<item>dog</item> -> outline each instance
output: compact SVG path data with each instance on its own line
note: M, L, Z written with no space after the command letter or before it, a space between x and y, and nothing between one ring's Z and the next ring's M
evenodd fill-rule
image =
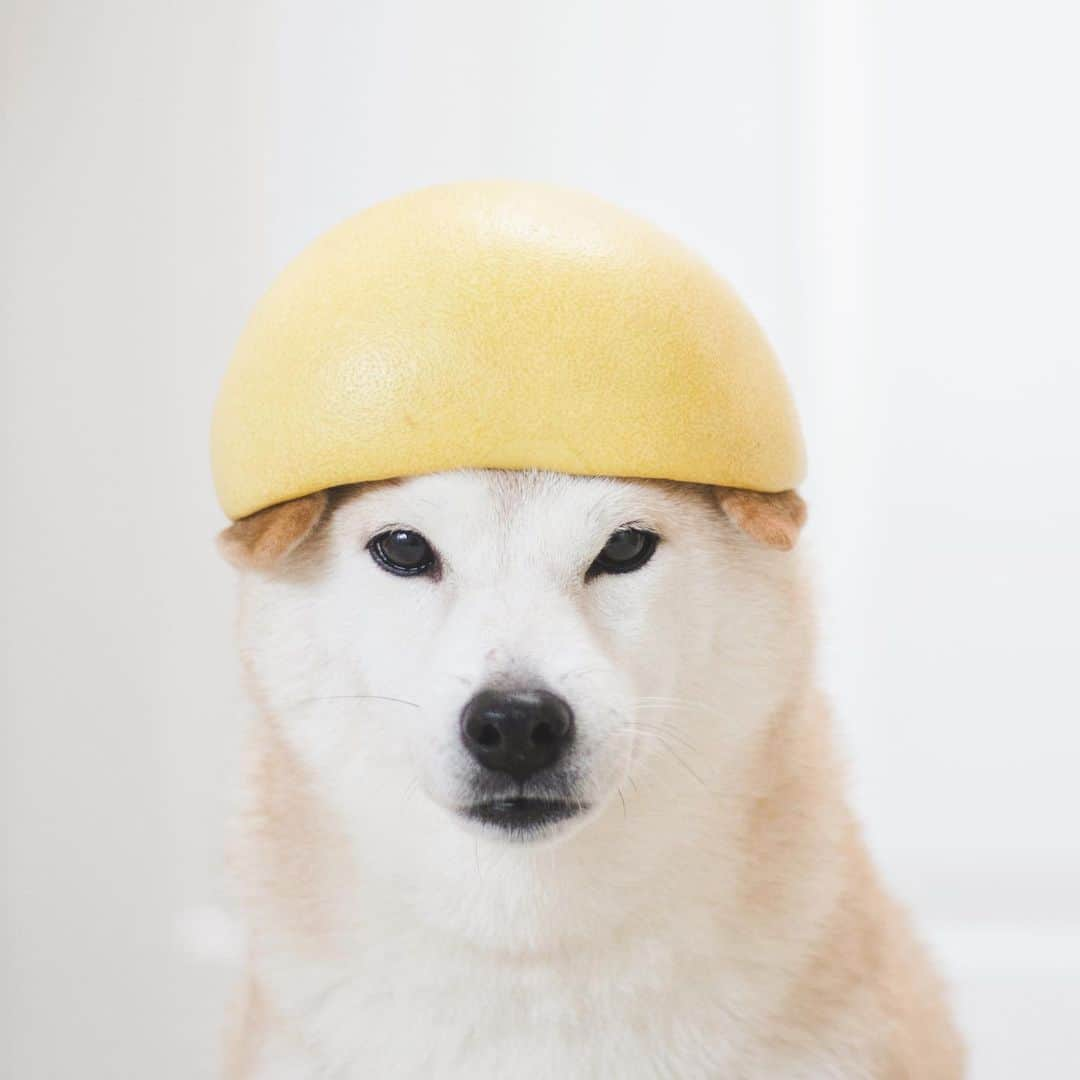
M939 979L901 911L879 883L847 803L825 703L815 687L812 600L796 543L806 513L801 497L681 483L496 470L461 470L323 491L260 511L225 530L219 546L240 571L239 634L244 675L255 706L249 769L232 851L250 937L249 962L227 1057L230 1080L379 1077L670 1078L952 1080L963 1075L963 1056Z

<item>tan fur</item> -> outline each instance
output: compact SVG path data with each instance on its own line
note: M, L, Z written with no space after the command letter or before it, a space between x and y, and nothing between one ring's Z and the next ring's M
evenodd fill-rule
M792 915L789 904L802 901L798 885L778 889L774 867L783 866L789 875L800 866L814 893L832 896L814 936L806 942L799 971L776 1018L777 1039L794 1049L811 1044L819 1032L844 1028L845 1014L856 1008L878 1029L873 1080L955 1080L963 1075L965 1054L948 1017L944 988L914 934L906 914L883 889L863 843L860 829L843 802L842 772L828 738L828 717L824 703L816 695L778 723L758 758L756 777L763 793L755 805L745 843L755 857L744 895L748 922L767 933L780 933L784 920ZM850 1033L853 1051L866 1035ZM804 863L811 851L814 865Z
M750 536L767 546L786 551L794 548L800 530L806 521L807 511L805 502L794 490L771 494L740 489L717 487L715 491L718 505L737 526Z
M320 803L307 770L283 742L269 713L258 716L248 751L248 774L244 789L247 801L236 824L236 839L230 854L231 871L243 890L240 900L252 919L248 926L254 948L248 963L247 976L232 1010L228 1025L224 1077L228 1080L252 1077L267 1045L299 1046L303 1042L273 1006L260 986L257 955L262 928L289 926L291 945L312 958L333 945L335 926L329 921L327 898L338 895L350 885L357 887L349 874L350 862L345 843L326 808Z
M268 570L289 556L316 527L326 511L329 501L328 491L321 491L267 508L235 522L221 533L218 539L219 550L230 563L238 568Z
M249 973L239 993L229 1020L226 1040L224 1076L229 1079L251 1076L256 1064L258 1049L268 1027L265 1002L253 976Z
M739 798L743 801L734 832L738 887L732 906L716 916L731 923L732 963L763 964L783 973L772 1008L770 1050L753 1060L753 1077L808 1078L800 1063L823 1041L850 1049L851 1072L827 1074L863 1080L956 1080L963 1075L963 1052L948 1015L942 987L901 911L881 887L843 796L843 775L834 753L826 707L813 687L812 648L805 649L805 664L790 672L790 698L776 713L753 755ZM265 1046L290 1047L294 1039L259 989L259 944L264 932L296 954L330 962L340 952L364 892L338 811L323 799L315 777L281 736L272 710L260 702L248 790L250 803L241 823L239 878L244 882L254 944L253 961L226 1070L228 1080L267 1076L255 1064ZM324 494L276 507L231 526L221 544L231 562L260 569L271 566L299 548L323 518L328 503ZM717 488L715 501L732 522L756 541L783 552L793 547L806 516L805 504L794 491L773 495ZM810 626L801 579L792 581L791 607Z

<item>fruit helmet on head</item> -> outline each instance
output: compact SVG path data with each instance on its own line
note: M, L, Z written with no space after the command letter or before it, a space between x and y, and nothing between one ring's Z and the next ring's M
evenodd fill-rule
M681 480L772 492L794 488L804 476L804 455L798 420L784 376L760 327L725 282L678 242L639 218L586 194L538 184L480 181L428 188L379 204L331 229L288 266L254 310L224 380L214 414L212 442L215 483L225 512L235 520L277 503L342 484L461 468L543 469L567 473Z

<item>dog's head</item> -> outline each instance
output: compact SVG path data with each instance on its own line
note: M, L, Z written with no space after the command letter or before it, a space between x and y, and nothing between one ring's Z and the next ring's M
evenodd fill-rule
M733 782L725 771L789 691L793 661L801 658L797 578L789 555L805 513L796 494L769 495L683 484L520 472L460 471L364 485L311 495L258 513L226 529L221 542L228 559L243 568L242 643L256 697L328 791L391 831L421 813L427 834L470 834L502 844L565 840L607 817L657 810L700 786L722 793Z

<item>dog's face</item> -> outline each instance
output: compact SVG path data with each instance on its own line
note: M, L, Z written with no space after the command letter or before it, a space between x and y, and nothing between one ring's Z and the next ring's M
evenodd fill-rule
M371 828L374 820L422 845L457 835L513 846L560 843L610 820L657 819L698 800L698 790L733 791L739 760L788 687L801 633L791 620L797 591L790 555L773 549L790 546L802 515L797 496L771 503L742 493L723 512L715 490L691 485L532 473L462 471L361 486L279 510L294 521L233 526L225 541L235 560L263 564L243 576L242 639L256 695L326 791Z

